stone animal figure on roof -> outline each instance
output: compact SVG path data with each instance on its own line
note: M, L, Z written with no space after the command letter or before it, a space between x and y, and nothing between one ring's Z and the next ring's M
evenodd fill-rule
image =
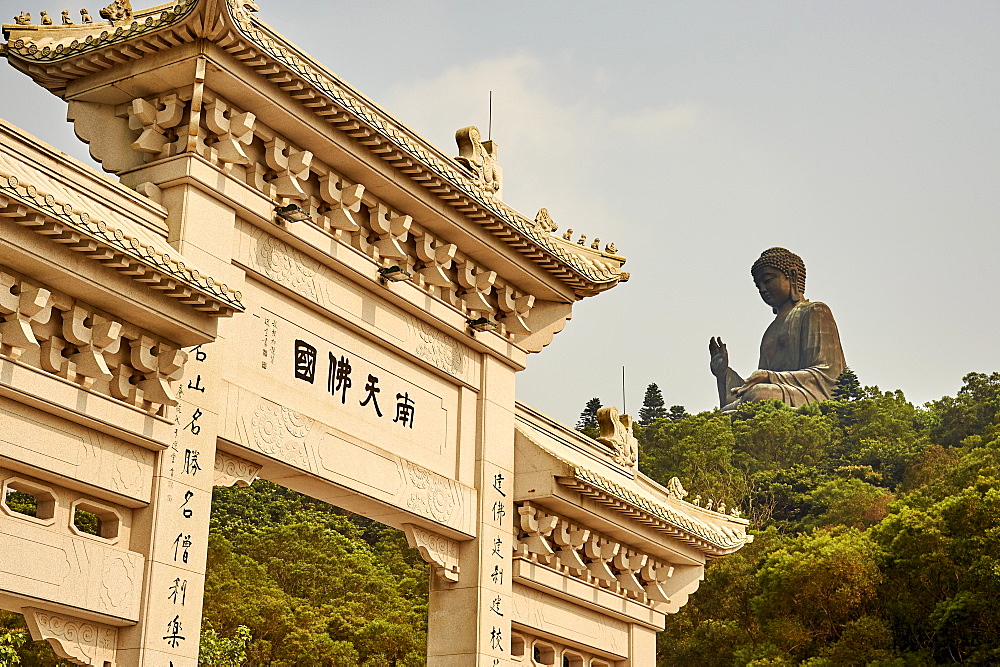
M110 21L123 21L131 18L133 12L130 0L115 0L105 8L101 9L99 13L101 17Z
M783 248L774 247L764 251L751 268L751 274L761 297L772 309L776 316L763 335L758 368L744 380L730 368L727 347L721 338L714 337L709 340L710 367L717 380L721 410L730 412L743 402L777 399L793 407L830 399L837 379L846 366L837 326L827 304L805 300L805 265L799 256Z

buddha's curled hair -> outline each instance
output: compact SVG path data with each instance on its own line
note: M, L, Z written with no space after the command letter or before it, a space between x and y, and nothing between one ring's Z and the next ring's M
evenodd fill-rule
M793 269L796 274L796 284L799 294L804 294L805 286L806 269L803 261L799 256L784 248L778 247L772 247L762 252L760 256L751 267L751 275L764 266L780 270L785 276L790 278Z

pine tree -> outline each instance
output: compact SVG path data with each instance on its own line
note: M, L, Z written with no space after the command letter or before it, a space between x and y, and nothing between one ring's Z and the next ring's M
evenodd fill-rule
M642 406L639 412L639 423L644 426L648 425L659 419L665 418L668 416L663 396L656 383L651 383L647 388L644 397Z
M597 437L600 431L597 419L597 412L602 406L600 399L595 397L588 401L577 423L576 428L579 431L590 437Z
M678 420L690 416L686 411L685 407L681 405L675 405L671 407L669 413L667 416L670 420Z
M839 376L832 394L834 399L839 400L855 401L860 399L862 390L861 385L857 376L849 367L846 367Z

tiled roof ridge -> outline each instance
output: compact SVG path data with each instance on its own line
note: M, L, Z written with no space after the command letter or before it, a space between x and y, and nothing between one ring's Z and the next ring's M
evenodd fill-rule
M21 183L17 177L0 173L0 195L13 199L108 248L140 262L147 267L169 278L180 282L223 306L218 314L228 315L235 311L244 311L241 292L230 289L225 285L206 276L122 230L111 225L102 220L92 220L89 213L76 211L71 205L58 202L52 195L41 195L34 185ZM55 236L59 233L54 230L45 230L46 235ZM185 298L182 293L168 295L181 299ZM194 306L199 310L207 309Z
M683 514L623 487L587 469L573 465L574 478L603 491L634 507L683 529L723 549L730 549L741 545L746 542L746 536L733 531L731 536L716 527Z

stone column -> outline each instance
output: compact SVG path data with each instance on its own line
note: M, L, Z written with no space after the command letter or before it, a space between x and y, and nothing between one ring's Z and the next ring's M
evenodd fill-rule
M459 582L449 585L436 578L432 580L429 605L428 661L429 667L491 667L509 664L512 604L511 567L516 512L513 506L514 404L514 369L491 357L483 356L480 392L476 400L476 448L475 477L479 506L476 539L461 543Z
M219 419L215 406L220 389L219 361L208 345L191 349L183 378L178 384L176 394L179 404L175 409L174 436L169 448L159 453L151 505L137 513L135 541L148 554L139 625L122 630L117 663L123 667L146 665L182 667L197 666L208 532L214 472L215 442Z
M173 441L168 449L160 453L154 480L153 500L149 507L138 512L135 548L148 554L139 625L123 630L119 644L119 666L197 667L209 525L218 432L225 398L222 379L224 373L223 344L207 344L190 349L182 380L177 383ZM163 189L163 202L169 211L170 243L185 254L198 257L199 266L210 275L240 279L229 262L230 238L236 221L233 209L187 184Z

